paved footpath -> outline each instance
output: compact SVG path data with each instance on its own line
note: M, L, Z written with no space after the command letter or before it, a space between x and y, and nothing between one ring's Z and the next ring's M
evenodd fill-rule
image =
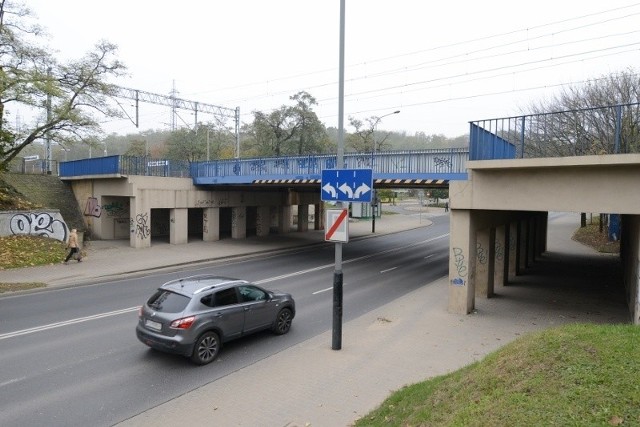
M149 410L120 424L124 426L165 426L194 425L247 426L347 426L376 407L392 392L406 385L456 370L479 359L525 333L570 322L628 323L624 300L608 295L599 284L572 283L564 277L547 287L551 279L536 277L535 272L519 285L499 287L495 298L477 300L476 309L472 315L453 315L446 311L448 278L444 277L343 325L342 350L331 350L331 330L242 369L230 375ZM577 253L589 258L579 261L581 267L592 265L599 269L613 258L597 254L568 238L579 223L576 215L570 215L550 223L549 254L542 262L554 266L560 259L566 267ZM572 301L579 291L580 303Z

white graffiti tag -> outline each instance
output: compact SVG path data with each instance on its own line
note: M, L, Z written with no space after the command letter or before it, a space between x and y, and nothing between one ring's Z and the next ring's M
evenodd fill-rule
M48 213L24 213L14 215L10 221L10 229L13 234L18 235L27 235L42 236L66 242L67 238L67 226L63 221L56 219Z

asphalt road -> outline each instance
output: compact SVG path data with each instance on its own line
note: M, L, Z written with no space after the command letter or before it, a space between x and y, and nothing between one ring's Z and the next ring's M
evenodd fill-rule
M220 378L305 340L331 329L334 262L334 245L322 245L290 253L248 260L186 268L176 272L151 274L144 277L0 298L0 349L2 356L0 375L0 426L109 426ZM291 292L297 302L297 314L289 334L279 337L267 332L226 344L216 362L197 368L182 357L162 354L148 349L136 339L134 330L137 320L137 308L160 283L185 275L205 273L242 277L268 288ZM445 275L448 269L449 217L435 218L433 225L406 232L350 242L344 246L343 261L344 283L344 323Z

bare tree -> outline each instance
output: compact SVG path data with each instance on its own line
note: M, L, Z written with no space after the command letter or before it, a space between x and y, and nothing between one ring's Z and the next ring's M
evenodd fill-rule
M46 48L32 44L27 40L43 35L42 29L33 23L30 10L21 3L8 0L0 0L0 169L6 169L9 163L26 147L37 141L50 138L65 147L101 132L96 116L120 116L119 112L109 106L108 99L116 93L116 87L106 82L108 78L122 75L126 67L114 57L117 50L116 46L106 41L97 42L94 50L78 60L59 64ZM19 127L10 122L7 106L18 105L35 109L34 120Z
M533 115L527 118L525 152L528 157L589 155L619 152L638 152L640 148L640 130L638 122L640 115L640 77L633 70L629 69L622 72L591 80L584 85L568 87L557 96L549 100L530 104L529 114Z

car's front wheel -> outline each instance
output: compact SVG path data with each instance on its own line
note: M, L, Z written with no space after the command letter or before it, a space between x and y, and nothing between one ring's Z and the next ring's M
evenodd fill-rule
M286 334L290 330L292 322L293 316L292 311L288 308L284 308L279 311L276 320L272 330L276 334L281 335Z
M195 363L201 365L207 364L213 361L216 357L220 348L220 340L218 335L214 332L206 332L198 338L191 356L191 360Z

